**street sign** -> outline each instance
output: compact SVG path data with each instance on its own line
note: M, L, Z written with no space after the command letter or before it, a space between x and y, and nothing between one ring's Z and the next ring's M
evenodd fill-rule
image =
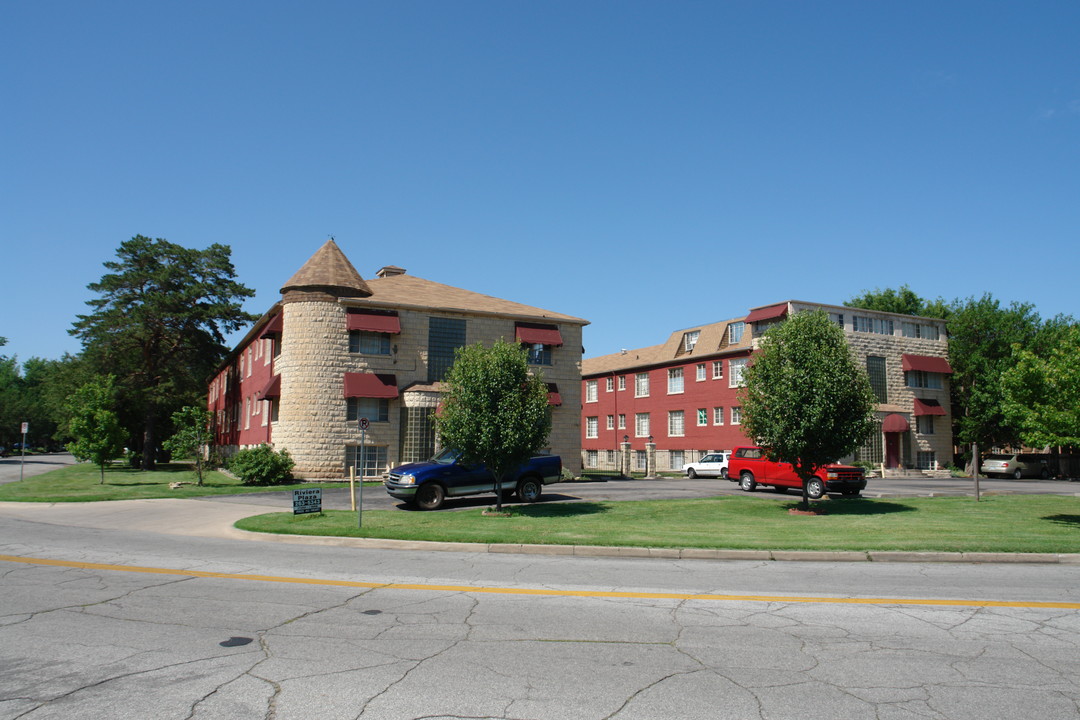
M359 421L359 428L362 430L366 430L370 427L370 423L367 417L360 417L358 423Z
M22 422L21 425L21 434L25 436L28 432L28 426L29 426L28 422Z
M293 509L294 515L310 513L318 513L322 511L321 504L321 488L312 488L310 489L297 489L293 491Z

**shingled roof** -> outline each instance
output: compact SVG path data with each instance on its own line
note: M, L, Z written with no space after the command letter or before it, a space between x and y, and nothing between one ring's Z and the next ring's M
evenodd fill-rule
M738 344L728 344L728 329L729 323L738 322L743 318L734 319L677 330L672 333L664 344L626 351L619 353L583 359L582 364L582 376L588 376L623 371L650 366L662 365L692 358L703 358L752 349L752 332L746 331ZM692 351L686 352L683 340L685 334L694 331L701 333Z
M282 295L292 291L322 291L340 297L366 297L372 294L370 288L331 237L281 288Z

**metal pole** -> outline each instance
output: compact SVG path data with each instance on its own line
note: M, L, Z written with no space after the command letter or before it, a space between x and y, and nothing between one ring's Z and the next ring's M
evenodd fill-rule
M974 480L976 499L977 503L980 499L980 493L978 451L978 443L972 443L972 476Z
M26 441L28 429L28 423L23 422L21 426L22 434L21 454L20 471L20 483L23 479L24 475Z
M366 450L365 446L366 436L366 430L361 424L360 459L359 501L357 503L358 529L362 527L362 512L363 490L363 471L364 467Z

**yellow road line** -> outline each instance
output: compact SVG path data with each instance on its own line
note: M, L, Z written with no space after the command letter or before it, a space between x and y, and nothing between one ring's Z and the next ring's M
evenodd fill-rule
M369 582L210 572L205 571L93 563L4 555L0 555L0 561L35 565L190 577L374 589L407 590L513 595L610 598L800 603L967 607L988 607L1080 610L1080 603L1058 602L888 598L861 598L680 593L613 591L563 590L535 588L505 588L465 585L449 585Z

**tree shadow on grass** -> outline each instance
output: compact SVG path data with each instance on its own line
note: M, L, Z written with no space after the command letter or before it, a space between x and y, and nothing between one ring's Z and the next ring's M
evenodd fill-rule
M1075 529L1080 529L1080 515L1066 514L1058 514L1056 515L1046 516L1041 519L1050 521L1057 524L1073 527Z
M835 516L859 516L914 512L915 508L897 503L877 500L861 499L846 499L837 501L817 502L811 502L810 508L824 515ZM783 508L788 509L799 509L800 503L784 503Z
M512 506L513 515L538 518L561 518L605 513L609 509L600 503L576 502L574 503L561 503L518 505Z

